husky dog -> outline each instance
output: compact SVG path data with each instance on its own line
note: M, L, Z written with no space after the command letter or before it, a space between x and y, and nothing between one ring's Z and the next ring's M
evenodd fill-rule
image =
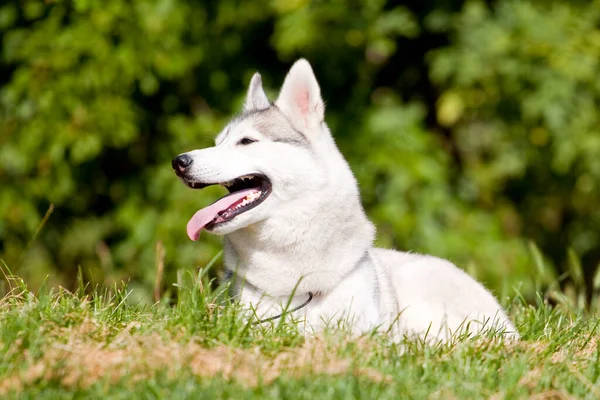
M516 330L495 298L479 283L448 261L432 256L373 248L375 229L363 210L355 177L336 145L324 119L324 105L317 80L308 61L300 59L290 69L275 103L271 103L262 88L261 75L252 76L242 114L231 121L217 137L215 146L180 154L172 162L175 172L190 188L201 189L210 185L222 185L231 193L197 212L187 224L187 233L191 240L197 240L202 230L224 236L225 265L241 303L252 308L261 322L277 318L284 312L303 322L302 328L317 331L342 320L355 333L385 328L394 338L411 337L446 342L455 333L475 333L492 329L511 337L518 337Z

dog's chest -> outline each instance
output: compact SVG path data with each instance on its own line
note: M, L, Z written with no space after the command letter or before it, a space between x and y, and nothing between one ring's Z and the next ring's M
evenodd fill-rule
M329 292L316 295L313 301L297 313L296 317L305 316L305 325L315 331L319 331L328 325L346 328L353 332L359 333L371 330L381 324L380 293L373 269L366 265L363 265L353 271Z

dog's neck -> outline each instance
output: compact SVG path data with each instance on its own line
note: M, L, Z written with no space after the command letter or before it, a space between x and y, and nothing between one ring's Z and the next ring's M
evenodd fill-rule
M305 296L308 292L326 293L338 284L356 265L372 245L374 234L374 229L356 198L356 212L349 218L347 212L334 208L312 214L307 214L300 220L282 215L258 223L228 235L225 237L226 265L229 270L237 272L238 276L268 295L287 297L292 293Z

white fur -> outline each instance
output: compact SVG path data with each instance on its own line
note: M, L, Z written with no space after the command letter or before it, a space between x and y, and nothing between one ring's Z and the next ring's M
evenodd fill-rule
M280 313L292 295L290 309L304 302L310 292L317 295L307 306L293 313L309 331L318 331L328 324L343 321L356 333L378 328L388 330L394 338L417 336L431 340L448 340L452 334L465 331L474 332L489 329L503 330L507 336L518 337L515 329L496 300L484 287L448 261L430 256L372 248L375 230L364 213L360 200L357 183L347 163L337 148L324 119L324 106L318 83L308 62L300 59L292 66L273 109L268 102L257 73L251 82L242 117L233 120L219 136L215 147L189 152L193 160L187 179L210 183L225 182L244 175L261 172L272 181L272 193L262 204L215 228L212 233L225 235L225 262L227 270L236 271L236 290L242 303L252 307L260 319ZM265 119L277 125L275 130L286 137L306 140L305 146L277 140L260 129ZM285 115L284 123L258 111L268 109ZM249 136L258 141L249 145L239 145L239 139Z

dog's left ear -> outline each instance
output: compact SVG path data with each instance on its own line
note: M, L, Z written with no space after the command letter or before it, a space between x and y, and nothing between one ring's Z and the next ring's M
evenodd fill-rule
M262 84L262 79L260 74L257 71L253 76L250 83L247 94L246 99L244 103L243 111L245 112L257 110L263 110L269 108L271 105L263 89Z
M286 77L278 98L275 103L284 114L286 114L293 124L300 129L310 129L318 127L324 121L324 103L321 97L320 88L309 62L304 59L300 59L294 63Z

